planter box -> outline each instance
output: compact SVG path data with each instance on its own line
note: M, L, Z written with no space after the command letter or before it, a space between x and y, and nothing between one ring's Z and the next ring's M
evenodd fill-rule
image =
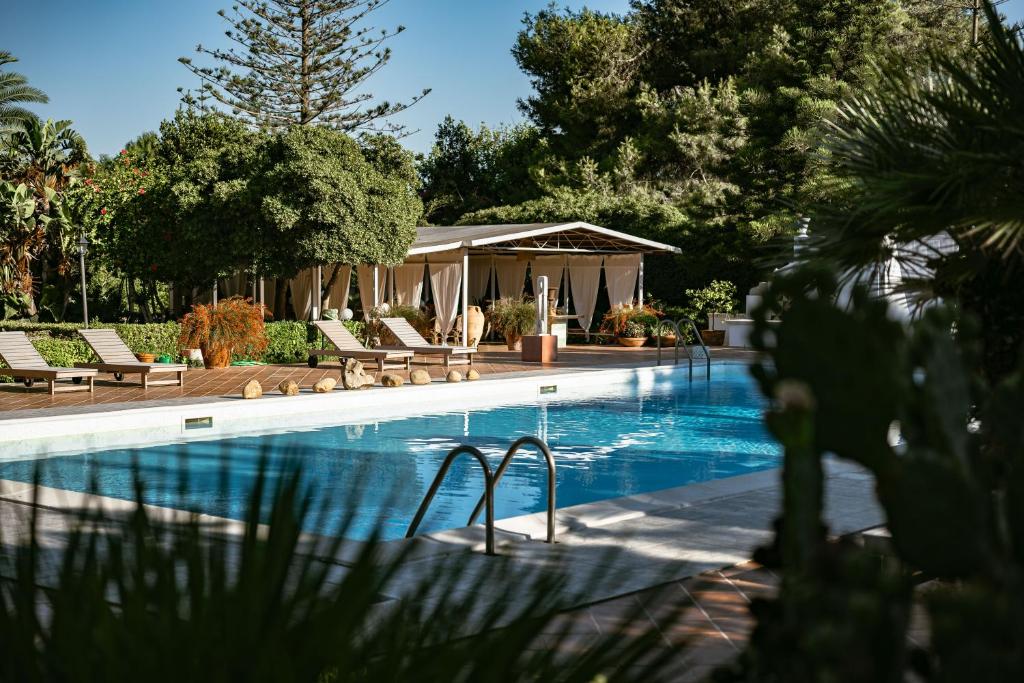
M525 362L532 362L547 363L557 361L558 355L557 337L553 335L528 335L523 337L521 341L522 347L521 360Z
M725 330L703 330L700 332L701 338L705 345L712 346L723 346L725 339Z

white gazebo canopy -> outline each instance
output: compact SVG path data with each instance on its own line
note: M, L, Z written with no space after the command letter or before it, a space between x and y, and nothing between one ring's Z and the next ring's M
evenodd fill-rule
M363 309L381 304L386 298L417 306L420 302L424 287L424 269L429 269L429 284L443 333L447 333L461 307L463 344L467 338L469 296L480 297L489 285L492 299L497 285L503 296L522 294L528 264L532 268L535 288L538 275L546 275L557 284L565 271L577 313L585 330L591 326L602 267L612 305L632 303L635 294L642 304L644 297L643 256L650 253L682 253L676 247L579 221L558 223L490 225L417 228L417 236L408 251L404 264L390 268L368 265L357 267ZM319 302L312 301L312 318L319 318ZM384 279L389 283L390 297L385 297ZM310 280L316 282L318 273L314 272ZM347 301L347 288L345 295L337 298ZM314 299L311 290L305 298Z

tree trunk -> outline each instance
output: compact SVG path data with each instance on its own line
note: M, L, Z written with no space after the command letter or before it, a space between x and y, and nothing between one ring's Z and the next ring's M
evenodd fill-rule
M327 283L321 293L320 310L322 311L324 308L323 293L331 292L339 276L342 264L335 264L335 265L331 275Z
M274 303L273 312L277 320L284 320L286 316L286 310L287 280L283 278L277 278L276 281Z

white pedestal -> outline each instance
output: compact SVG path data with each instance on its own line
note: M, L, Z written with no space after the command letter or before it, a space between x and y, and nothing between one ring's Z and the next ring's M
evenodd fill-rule
M565 348L567 345L567 336L568 322L553 322L549 324L549 333L557 338L557 348Z

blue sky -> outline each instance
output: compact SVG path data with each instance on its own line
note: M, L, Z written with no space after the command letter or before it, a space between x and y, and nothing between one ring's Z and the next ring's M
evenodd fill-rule
M40 0L7 4L0 30L0 49L11 51L20 61L14 67L50 95L50 104L36 109L42 116L72 119L95 153L115 153L126 141L147 130L155 130L161 120L172 115L178 101L177 86L195 87L196 79L176 61L179 56L193 56L195 44L216 45L225 43L223 23L215 12L231 5L229 0ZM395 55L390 64L373 78L370 89L380 98L403 100L429 86L434 92L396 120L420 132L404 140L415 151L428 151L436 125L449 113L474 125L483 122L493 125L521 120L515 99L529 95L529 84L509 53L524 14L543 8L549 0L392 0L372 15L373 24L382 27L404 24L408 30L390 43ZM628 0L564 0L559 4L621 13L628 8ZM1024 19L1024 0L1011 0L1000 9L1015 22Z

